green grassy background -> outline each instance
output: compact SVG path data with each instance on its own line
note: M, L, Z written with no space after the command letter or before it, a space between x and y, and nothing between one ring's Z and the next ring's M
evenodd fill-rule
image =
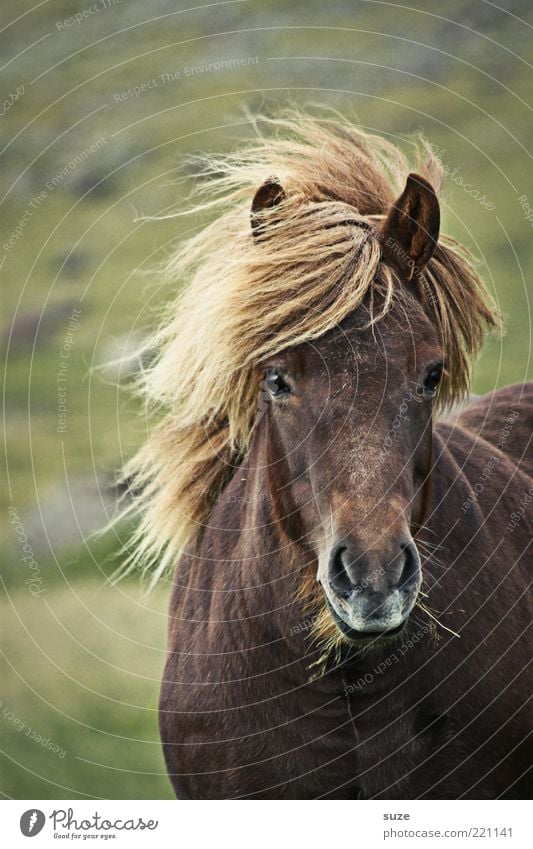
M480 270L508 319L506 336L490 340L474 372L474 390L481 392L531 375L530 278L533 232L520 196L533 206L531 147L531 10L526 0L504 3L505 11L485 2L414 3L350 2L262 2L251 0L197 5L169 0L112 2L67 27L66 18L95 4L54 0L36 6L3 0L0 43L4 98L25 87L0 118L1 243L2 247L46 183L99 138L105 141L46 195L11 250L0 249L2 288L2 338L5 361L7 477L2 492L2 689L0 709L1 790L6 797L162 798L171 796L158 742L156 704L164 656L167 587L147 597L135 577L112 587L107 578L118 564L116 552L128 533L123 526L103 538L93 535L114 512L114 472L142 438L147 426L121 375L100 366L126 347L132 354L167 293L147 270L161 260L187 225L179 220L138 220L181 207L189 187L177 179L183 154L233 148L251 135L242 107L270 111L286 103L332 105L368 128L391 135L407 149L421 130L442 153L443 162L495 208L488 210L450 177L443 197L444 229L464 241L478 256ZM71 308L82 310L68 360L66 433L58 433L57 376ZM32 597L9 507L16 511L47 590ZM225 59L251 60L237 68L193 73L190 69ZM131 97L126 91L154 79L159 82ZM62 757L44 747L36 735L65 751Z

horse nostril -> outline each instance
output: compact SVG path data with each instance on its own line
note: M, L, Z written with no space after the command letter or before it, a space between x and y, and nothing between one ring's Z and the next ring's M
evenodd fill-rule
M344 556L347 550L347 546L342 544L335 547L331 553L329 564L328 577L330 585L335 592L340 596L346 599L350 596L354 588L346 569L344 562Z
M419 571L419 562L415 547L412 543L409 543L401 546L404 553L404 563L400 581L399 588L407 592L411 587L414 581L417 579Z

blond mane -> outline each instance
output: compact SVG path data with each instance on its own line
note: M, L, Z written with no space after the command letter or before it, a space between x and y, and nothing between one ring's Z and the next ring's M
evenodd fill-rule
M128 566L153 570L154 583L176 561L207 519L220 492L247 451L255 421L261 361L282 350L319 337L357 308L369 292L379 289L381 307L371 319L377 322L390 306L399 285L397 276L383 259L376 226L403 189L411 164L392 143L334 119L315 119L306 114L293 112L255 122L256 140L244 150L221 157L205 156L196 192L197 203L189 210L192 216L209 209L218 213L212 222L179 248L163 270L170 283L179 283L179 297L149 344L158 353L152 366L141 377L139 387L148 404L162 416L149 439L127 465L123 474L135 496L129 509L142 515L131 544ZM423 275L426 311L437 328L446 354L447 372L440 399L443 406L463 396L469 385L469 363L481 346L486 328L495 324L496 317L485 290L463 249L444 236ZM250 203L257 188L272 174L282 183L287 199L264 217L272 219L259 243L251 236ZM415 169L439 191L443 170L428 146L421 142Z

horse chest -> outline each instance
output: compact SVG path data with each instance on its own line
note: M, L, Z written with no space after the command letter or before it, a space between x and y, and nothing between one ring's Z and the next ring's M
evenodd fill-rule
M310 684L304 670L282 665L261 674L260 652L250 667L250 655L233 656L215 678L201 655L176 663L170 660L164 678L171 683L162 691L162 735L170 774L180 774L175 785L178 794L195 798L246 797L259 798L368 798L382 794L384 798L412 798L418 794L419 767L428 758L437 742L434 732L423 734L417 733L415 714L396 703L393 711L391 701L377 707L367 696L347 699L338 678Z
M201 692L195 688L177 687L170 698L177 708L172 716L168 711L170 699L162 702L164 722L161 730L170 774L179 773L183 778L175 784L178 794L198 798L250 797L255 798L317 798L325 788L322 766L343 757L352 744L351 735L346 736L335 731L346 718L345 712L319 699L309 699L309 694L287 686L276 676L269 676L271 680L256 680L243 687L243 682L205 684ZM333 781L341 785L348 775L344 769L335 766Z
M417 798L424 795L435 798L446 798L453 795L450 782L444 777L453 772L453 766L459 762L461 755L458 743L455 737L456 725L453 718L440 709L438 705L423 698L402 699L401 689L392 687L390 693L370 693L366 698L350 697L350 710L357 733L357 768L365 798Z
M176 648L169 656L162 693L161 729L169 773L183 776L175 781L177 794L194 798L254 797L275 798L417 798L435 783L444 757L439 753L448 733L448 720L439 719L439 706L427 704L428 675L419 677L393 666L386 676L373 675L369 684L360 670L329 674L311 684L302 646L294 655L285 653L282 645L265 640L241 652L234 647L249 644L241 635L224 630L222 637L214 616L202 623L186 609L176 621L173 641ZM365 683L347 694L349 681ZM182 622L195 619L192 631ZM407 690L402 687L406 677L411 682ZM177 649L185 644L189 648L185 654Z

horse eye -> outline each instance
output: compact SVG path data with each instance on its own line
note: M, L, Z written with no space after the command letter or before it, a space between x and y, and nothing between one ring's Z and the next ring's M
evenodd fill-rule
M436 394L441 381L443 370L443 364L439 364L434 366L429 370L423 383L423 392L426 397L434 397Z
M274 397L279 397L290 394L290 387L279 372L274 369L269 369L265 376L265 385L270 394Z

